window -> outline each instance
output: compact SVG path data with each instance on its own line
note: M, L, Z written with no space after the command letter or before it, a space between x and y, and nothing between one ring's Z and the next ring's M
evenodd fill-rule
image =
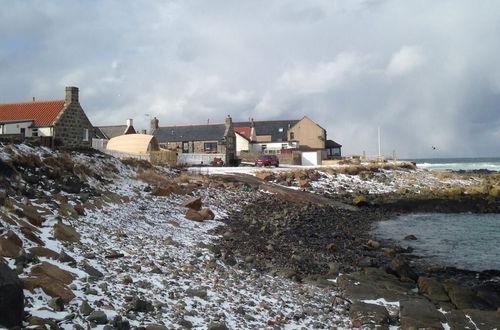
M290 139L293 140L294 138L294 132L290 132Z
M88 128L84 128L83 131L83 141L88 141L89 139Z
M266 144L262 144L261 147L261 151L263 152L267 149L267 145Z
M34 128L33 130L32 128L32 135L33 137L37 137L38 135L38 129Z
M283 132L283 128L279 128L278 130L279 132Z
M182 142L182 152L184 153L188 153L189 151L189 142Z
M281 147L281 149L287 149L288 145L289 144L282 144Z
M216 152L217 150L217 142L207 142L205 143L204 144L204 151L207 152Z

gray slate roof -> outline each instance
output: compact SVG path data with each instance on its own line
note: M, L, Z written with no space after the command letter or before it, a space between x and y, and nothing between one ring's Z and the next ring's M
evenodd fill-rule
M338 143L332 140L327 140L325 144L325 148L336 148L341 147L343 146Z
M254 121L256 133L256 135L271 135L271 141L274 142L283 141L287 141L287 133L288 129L300 121L298 120L271 120L269 121ZM232 124L235 127L246 127L250 126L250 122L236 122ZM281 127L283 130L282 132L278 132Z
M97 128L100 132L101 133L97 132L96 136L101 136L102 134L105 139L110 139L117 136L123 135L126 129L127 129L127 125L115 125L113 126L98 126ZM99 137L102 138L104 138L103 137Z
M204 124L202 125L169 126L160 127L153 132L154 137L155 136L159 143L168 142L197 141L215 141L223 139L225 131L225 124Z

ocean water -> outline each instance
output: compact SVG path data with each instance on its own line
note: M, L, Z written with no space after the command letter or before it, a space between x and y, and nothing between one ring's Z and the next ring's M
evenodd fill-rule
M418 168L425 168L431 170L471 170L486 169L494 171L500 171L500 157L492 157L488 158L440 158L418 159L412 159L410 160L416 162Z
M414 254L422 256L432 263L438 265L453 266L459 268L479 271L489 269L500 270L500 214L445 214L430 213L426 214L417 214L403 215L392 219L379 222L373 231L374 237L397 240L403 248L410 246L414 248ZM404 237L411 234L415 235L418 240L406 241Z

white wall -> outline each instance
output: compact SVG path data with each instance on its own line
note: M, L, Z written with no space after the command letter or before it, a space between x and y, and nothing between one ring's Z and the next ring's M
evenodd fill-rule
M3 128L2 132L0 132L2 134L20 134L20 132L21 128L25 128L26 133L28 136L29 132L27 131L29 131L28 127L31 126L32 122L28 121L29 122L24 122L8 123L2 124Z
M321 164L322 151L315 151L313 152L302 152L302 165L305 166L316 166Z
M239 155L241 151L251 151L250 149L250 145L249 141L237 133L235 133L236 139L236 154Z

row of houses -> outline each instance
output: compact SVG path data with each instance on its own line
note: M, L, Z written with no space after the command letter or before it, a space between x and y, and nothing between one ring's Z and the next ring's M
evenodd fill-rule
M321 151L325 158L341 157L341 145L327 138L326 130L306 116L300 119L286 120L254 121L234 122L228 114L223 123L209 123L186 125L160 125L159 119L155 117L151 119L149 132L135 130L132 119L128 119L126 125L102 126L93 126L79 103L78 87L66 87L65 99L46 101L36 101L0 104L0 138L20 138L37 139L44 145L52 147L75 148L86 148L93 147L108 148L118 145L122 148L135 145L135 151L151 152L160 149L174 151L178 154L223 154L227 164L246 154L261 153L288 153L294 151ZM126 135L126 139L122 138L119 142L107 143L112 139Z

